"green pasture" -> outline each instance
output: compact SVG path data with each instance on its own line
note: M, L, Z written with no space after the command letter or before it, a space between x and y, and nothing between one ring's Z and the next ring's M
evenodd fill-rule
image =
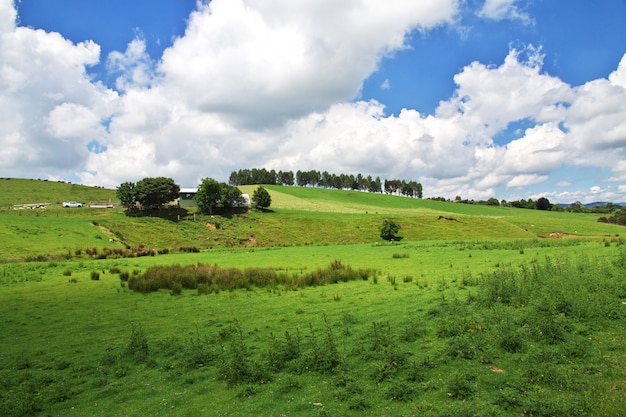
M13 263L0 265L1 356L2 415L164 415L187 416L203 414L239 416L260 415L445 415L580 415L619 416L626 400L626 391L619 386L626 376L623 369L626 286L624 279L626 253L619 242L582 241L575 245L559 239L544 247L539 239L520 249L519 242L469 241L347 245L223 250L130 259ZM113 270L142 271L158 259L183 265L201 262L240 267L274 267L285 273L298 274L339 260L356 268L378 267L377 274L364 280L290 291L276 287L198 295L193 289L174 297L166 291L144 295L128 290ZM506 270L503 283L516 276L519 281L513 296L537 279L546 281L527 302L500 303L485 293L487 287L506 295L490 281ZM291 359L273 371L266 369L272 352L286 347L286 334L301 338L302 362ZM318 367L318 360L338 360L334 368ZM139 356L128 347L147 346ZM329 357L314 355L314 347ZM515 275L526 269L530 275ZM90 279L98 271L100 280Z
M621 416L626 405L626 254L622 227L598 222L594 215L466 205L345 191L268 186L273 201L270 210L209 216L180 211L128 218L120 209L73 209L13 210L14 198L4 200L0 215L0 413L5 416L356 416ZM365 279L294 289L276 285L202 294L199 289L165 290L144 294L132 291L122 276L139 276L152 266L201 264L246 270L265 268L296 277L340 263L367 272ZM154 256L98 258L105 250L142 246L162 251ZM68 184L35 181L31 184L50 188L41 201L85 200L60 195ZM377 231L385 218L401 224L400 241L384 242ZM0 180L0 185L17 184L22 191L32 180ZM255 187L242 187L242 191L252 193ZM95 256L86 251L97 247Z
M159 251L175 251L181 247L195 247L200 250L241 247L251 248L369 243L380 243L379 229L384 219L392 219L401 226L400 235L404 241L522 239L616 238L622 232L623 226L598 222L595 215L470 205L350 191L328 190L297 187L267 186L273 201L269 211L235 212L225 216L209 216L185 210L153 212L141 217L127 217L121 209L94 209L88 208L66 209L52 206L44 209L0 210L0 260L51 259L67 256L78 249L111 247L118 248L143 246ZM1 180L0 184L18 184L23 190L30 180ZM72 184L35 182L38 186L67 187ZM241 187L244 192L253 192L254 186ZM49 200L62 199L55 191Z
M0 207L11 207L16 205L33 204L41 203L46 204L60 205L64 201L75 201L83 203L96 202L116 202L117 198L114 190L95 187L91 187L63 182L30 179L10 178L0 178Z

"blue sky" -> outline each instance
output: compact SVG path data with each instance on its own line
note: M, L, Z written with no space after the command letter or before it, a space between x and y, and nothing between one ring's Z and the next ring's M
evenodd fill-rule
M544 0L425 0L413 4L400 0L339 3L329 0L302 3L273 0L214 0L210 3L187 0L146 0L93 2L77 0L0 0L0 33L4 35L1 54L0 99L11 106L12 113L0 118L0 142L7 151L0 159L0 175L60 179L114 187L122 182L157 175L171 176L183 186L195 186L203 176L226 180L231 170L259 167L287 170L315 169L422 181L425 196L510 199L547 197L554 202L626 201L626 58L626 1Z

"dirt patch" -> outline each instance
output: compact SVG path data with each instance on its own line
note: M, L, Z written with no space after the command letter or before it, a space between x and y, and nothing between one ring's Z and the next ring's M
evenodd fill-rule
M493 372L502 374L506 373L506 371L502 369L495 366L489 366L488 368Z
M216 230L216 226L214 224L210 223L206 223L205 225L208 229L212 231Z
M440 216L439 215L438 220L444 220L456 222L458 222L460 221L454 218L448 217Z
M558 238L575 237L576 235L571 234L564 232L558 232L554 231L556 232L552 232L546 237L553 238Z

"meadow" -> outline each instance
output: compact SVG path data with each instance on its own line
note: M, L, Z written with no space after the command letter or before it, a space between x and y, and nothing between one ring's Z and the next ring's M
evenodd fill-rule
M48 208L44 211L7 209L0 211L0 334L0 415L11 416L146 416L366 416L621 416L626 402L626 344L626 248L622 227L598 223L593 215L474 206L353 192L267 186L273 198L270 212L233 213L227 216L145 217L126 217L120 210ZM239 288L216 285L182 284L187 271L204 269L251 278ZM401 223L400 242L384 242L376 231L385 217ZM158 275L171 286L154 292L133 291L132 281ZM151 256L102 256L104 249L142 246L158 251ZM67 199L51 190L49 202ZM180 250L195 246L199 252ZM356 272L348 280L346 269Z

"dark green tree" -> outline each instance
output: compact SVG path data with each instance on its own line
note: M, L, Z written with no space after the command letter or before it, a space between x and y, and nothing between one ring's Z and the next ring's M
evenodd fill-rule
M225 183L221 183L214 179L209 178L202 179L197 192L194 198L201 211L211 214L220 209L238 207L242 207L246 204L240 189L234 186Z
M221 206L225 208L228 207L240 207L244 206L245 202L242 193L240 189L234 186L229 185L222 183L222 199Z
M539 210L550 210L552 206L550 202L547 198L543 197L541 197L537 200L536 205L536 209Z
M199 208L204 212L213 213L215 209L219 208L222 204L223 196L222 192L223 188L219 182L211 178L203 178L196 194L194 198Z
M176 200L179 196L180 190L180 186L174 182L174 179L163 177L149 178L149 177L138 181L135 187L135 193L136 201L145 209L157 208L165 204Z
M135 207L136 201L135 183L131 182L125 182L118 186L116 192L117 197L120 201L121 205L127 209L132 209Z
M389 240L398 239L398 237L396 236L400 229L400 226L392 220L385 219L382 224L380 231L380 236L385 240Z
M271 197L268 191L264 187L260 186L253 192L252 201L253 205L260 209L265 209L271 206Z

